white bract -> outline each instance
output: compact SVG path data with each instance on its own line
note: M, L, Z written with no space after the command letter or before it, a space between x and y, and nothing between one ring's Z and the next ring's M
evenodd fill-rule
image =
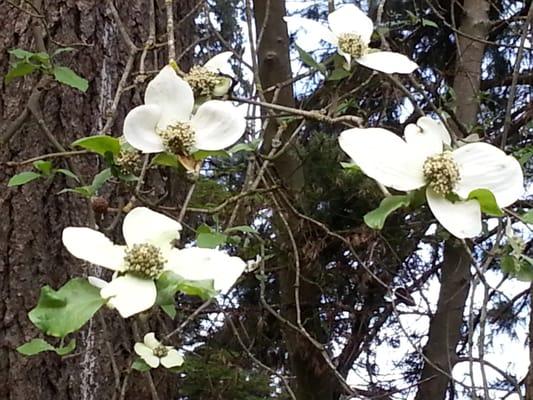
M388 130L379 128L351 129L342 132L339 138L340 147L349 155L365 174L386 186L402 191L410 191L426 186L426 196L429 207L439 222L453 235L459 238L467 238L477 236L481 231L481 210L479 202L474 199L467 200L469 195L475 189L486 189L491 191L499 207L505 207L513 203L523 192L523 174L519 162L496 147L486 143L470 143L451 151L444 150L444 145L450 146L450 135L442 124L428 117L421 117L416 124L410 124L406 127L403 139ZM452 201L448 198L458 196L458 201Z
M229 51L220 53L210 59L202 66L193 66L184 78L192 88L195 95L209 97L213 96L217 97L225 95L228 91L232 83L231 77L233 74L229 60L232 57L233 53Z
M417 69L418 65L402 54L374 49L368 47L374 27L372 20L354 4L345 4L328 15L329 29L317 21L300 17L285 17L285 22L294 22L306 30L316 33L325 41L330 43L337 47L338 53L344 57L349 65L352 59L365 67L386 73L410 73Z
M143 343L135 343L134 348L135 352L152 368L157 368L160 364L167 368L177 367L182 365L184 361L183 357L178 352L173 346L166 346L160 343L156 338L154 332L149 332L144 337Z
M189 156L195 149L211 151L223 149L233 144L243 135L246 125L242 109L234 106L229 102L217 100L211 100L200 105L193 116L194 100L193 91L188 83L177 75L172 66L165 66L147 86L145 94L145 104L134 108L127 115L124 121L123 131L126 139L132 146L145 153L154 153L166 151L183 156Z
M178 249L174 247L174 243L180 236L181 224L166 216L144 207L137 207L128 213L123 222L123 235L127 246L113 244L104 234L89 228L81 227L68 227L63 230L63 242L68 251L76 257L116 272L110 283L92 276L88 281L101 289L100 295L125 318L148 309L154 305L157 295L155 281L164 271L171 271L190 281L213 279L215 289L223 291L229 289L243 272L246 265L244 261L237 257L232 257L219 250L194 248Z

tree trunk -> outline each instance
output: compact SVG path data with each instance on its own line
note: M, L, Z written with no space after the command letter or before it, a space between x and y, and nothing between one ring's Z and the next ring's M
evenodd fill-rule
M60 175L52 179L36 181L17 188L3 188L0 197L0 214L2 221L0 229L0 392L0 398L8 400L59 399L118 399L131 359L132 340L130 323L119 318L116 312L103 312L103 318L94 318L76 336L77 348L73 354L62 359L51 352L28 358L18 354L14 349L30 339L42 336L27 318L27 311L35 307L41 285L49 285L56 289L73 276L87 276L88 270L68 255L61 242L61 234L64 226L95 226L88 202L73 194L58 194L59 190L77 183ZM6 161L21 161L44 154L58 151L80 137L101 133L110 112L118 83L124 73L130 50L124 41L122 27L129 33L134 44L142 49L148 38L151 0L114 1L124 27L112 16L109 1L73 0L37 1L25 12L6 2L0 3L0 21L3 27L0 37L0 69L2 77L8 70L8 49L19 48L32 51L53 51L59 47L76 47L77 51L65 53L58 57L58 62L71 68L89 81L89 89L85 94L59 84L37 72L25 78L19 78L1 87L0 103L2 112L0 158L4 167L0 172L1 182L6 183L11 176L31 169L31 163L7 168ZM111 130L104 132L118 137L126 111L141 103L144 88L140 86L122 94ZM95 156L84 155L70 161L86 181L105 166ZM152 399L146 379L136 379L133 371L125 387L125 398ZM159 381L155 374L155 385L161 398L171 399L176 391L174 378ZM155 1L155 20L159 40L165 40L164 1ZM158 68L167 60L164 46L157 54L151 49L145 62L147 72ZM192 42L191 18L176 36L178 52ZM192 9L194 1L180 1L176 8L176 21ZM133 84L141 53L137 52L132 71L126 78L125 86ZM62 158L51 159L56 167L70 168ZM117 200L116 194L108 199L111 203Z
M444 260L442 266L441 285L436 313L430 321L429 338L424 350L425 359L416 400L437 399L445 399L452 369L457 362L457 346L461 337L460 331L463 323L464 308L470 286L470 257L464 248L453 240L448 240L445 245ZM456 94L456 118L464 126L476 125L479 106L477 99L481 81L481 64L485 48L485 44L459 34L456 61L456 73L453 87ZM459 30L472 37L484 39L488 36L489 20L488 15L489 3L484 0L466 0L463 7L464 15ZM456 130L455 135L460 138L460 130Z
M294 234L298 249L302 249L307 240L302 227L297 218L284 210L276 210L284 215L289 226L287 228L278 216L275 220L281 245L281 253L276 261L285 267L279 274L281 306L282 316L298 327L298 307L303 325L312 337L322 342L326 339L321 327L320 318L317 312L320 304L320 291L311 275L320 269L315 260L306 260L301 256L300 272L296 270L294 250L287 229L291 229ZM288 81L292 78L289 53L289 41L287 27L282 18L286 15L285 0L253 1L255 25L258 33L265 27L257 50L259 73L262 88L266 89ZM333 374L318 349L304 336L303 332L284 325L283 331L292 371L295 376L295 393L298 400L333 400L337 386ZM274 160L274 167L284 186L295 202L304 185L304 178L301 162L295 153L290 149ZM267 101L291 107L296 106L291 84L279 89L278 97L274 99L272 90L265 96ZM262 151L269 151L273 146L273 139L279 128L274 119L271 119L265 133L265 143ZM291 126L284 128L280 140L285 144L292 132ZM299 304L296 299L295 291L298 284ZM296 274L300 275L298 283Z

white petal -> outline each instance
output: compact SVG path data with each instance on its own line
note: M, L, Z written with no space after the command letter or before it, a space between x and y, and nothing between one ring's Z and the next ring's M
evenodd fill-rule
M93 286L99 289L101 289L107 286L108 282L104 280L97 277L92 276L88 276L88 282Z
M220 150L230 146L240 139L244 132L246 127L246 123L242 109L234 106L229 102L217 100L212 100L204 103L200 106L191 121L191 126L195 132L196 144L196 148L203 150Z
M71 254L76 257L97 265L113 270L121 270L123 263L125 247L116 245L102 233L86 227L68 227L63 230L62 239L64 245Z
M330 28L336 36L338 36L344 33L353 33L359 35L365 44L369 43L373 30L373 22L366 14L353 4L347 4L340 7L328 16L328 20Z
M395 52L379 51L369 52L360 58L356 59L357 62L368 68L390 74L395 73L400 73L407 74L412 72L419 67L417 64L404 55Z
M338 41L337 38L332 31L325 26L319 22L314 20L297 16L292 16L288 17L284 17L284 21L288 24L293 24L300 27L311 34L323 40L336 46Z
M449 133L447 129L441 121L433 119L427 116L423 116L417 120L417 124L422 130L427 131L437 132L440 137L442 142L446 145L451 146L451 138Z
M173 219L144 207L136 207L127 214L124 220L123 227L123 235L128 246L135 244L149 243L163 248L171 246L171 242L179 238L182 227L180 223Z
M119 311L120 315L124 318L128 317L146 310L153 306L155 302L157 293L155 283L150 279L139 278L129 274L126 274L111 281L106 287L101 290L101 296L106 299L109 299L109 303Z
M149 366L153 368L157 368L159 365L160 360L159 357L155 356L153 353L153 349L143 343L135 343L134 348L135 353L141 357Z
M344 57L348 66L346 69L349 70L351 66L351 61L352 59L350 54L344 52L339 48L338 47L337 51L340 55Z
M177 75L173 68L167 65L156 76L147 86L145 94L145 104L150 105L156 105L161 108L162 116L162 120L160 123L160 129L173 122L184 121L188 121L192 112L194 104L194 99L193 92L188 83Z
M404 137L409 146L413 148L413 151L422 154L426 157L441 153L443 149L443 142L440 129L435 121L427 117L418 118L417 124L408 124L404 131ZM423 122L421 126L419 124L423 118L435 122L435 124L425 120Z
M215 73L219 73L227 75L234 75L230 65L229 60L233 55L233 52L229 51L223 52L218 54L207 61L203 66L205 68L210 71Z
M153 349L142 343L138 342L134 344L134 350L137 355L144 359L147 356L153 356Z
M148 348L153 349L159 346L160 344L160 342L155 338L155 334L154 332L150 332L146 334L143 339L144 343Z
M155 105L143 105L132 109L127 115L124 121L123 130L124 137L129 144L135 148L145 153L151 153L160 152L164 150L162 139L156 132L156 128L161 116L161 108Z
M174 250L169 256L168 269L188 280L204 280L213 279L215 289L225 293L231 288L243 272L246 267L246 263L238 257L232 257L221 251L214 249L209 249L195 247L179 250Z
M499 206L505 207L511 204L519 198L524 192L523 172L519 163L514 157L506 155L503 151L496 147L486 143L471 143L463 146L453 151L453 156L458 164L460 175L460 180L454 191L461 197L466 198L471 191L477 189L488 189L493 193Z
M416 189L425 185L422 168L425 158L413 152L406 142L390 131L379 128L370 128L364 129L354 128L342 132L339 138L339 143L342 149L349 155L365 174L386 186L405 191Z
M426 190L426 195L429 207L436 218L445 229L453 235L459 238L469 238L474 237L480 234L482 229L481 218L481 212L479 203L475 200L463 201L452 203L442 196L436 194L429 186Z
M182 365L184 361L183 357L179 354L177 350L173 349L171 349L166 356L161 358L161 364L166 368L170 368L180 366Z

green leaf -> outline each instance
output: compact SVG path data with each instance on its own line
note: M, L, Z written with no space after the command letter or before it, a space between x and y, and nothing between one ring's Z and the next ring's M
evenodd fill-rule
M327 78L328 81L335 81L343 79L350 76L351 72L343 68L338 68L334 70L333 70L329 76Z
M227 151L221 150L213 151L199 150L193 153L193 155L194 159L198 161L202 160L208 157L220 157L225 158L229 157L229 155Z
M88 87L88 81L78 75L71 69L67 67L61 66L54 66L52 72L56 80L61 83L70 86L79 90L82 92L86 91Z
M422 26L427 26L432 27L437 29L439 28L438 24L433 21L428 19L422 18Z
M533 224L533 209L530 210L521 216L521 219L524 223L529 224Z
M18 48L14 49L12 49L8 50L8 53L14 56L19 59L25 60L30 58L30 57L34 55L34 53Z
M132 367L132 369L142 372L145 372L150 370L151 368L143 359L139 358L138 358L133 362Z
M112 173L110 168L106 168L100 172L93 178L93 183L92 181L91 187L93 194L97 192L112 176Z
M227 235L217 232L211 232L209 233L202 233L198 234L197 239L196 237L197 246L201 248L207 248L211 249L215 248L220 245L225 244L227 240Z
M75 51L75 48L69 47L65 47L63 48L59 48L55 50L52 54L52 57L54 57L62 53L67 52Z
M63 356L68 354L72 352L76 347L76 343L75 339L71 339L67 345L62 347L56 348L55 351L58 355Z
M311 55L301 48L299 46L295 45L296 48L299 54L299 57L302 62L313 69L315 69L324 73L326 72L326 67L323 65L315 61L313 57Z
M521 258L517 258L510 255L506 255L501 258L501 267L502 271L511 275L519 280L528 282L533 280L533 264Z
M86 279L78 278L74 278L56 291L48 286L42 287L37 306L28 313L29 318L35 326L48 335L59 337L65 337L66 335L79 329L94 315L105 302L100 295L100 290L89 283Z
M207 300L217 295L217 292L214 288L214 280L207 280L189 281L183 280L179 286L178 290L190 296L195 296L200 298L203 300Z
M80 182L78 176L71 171L66 169L57 169L54 171L60 173L77 181L78 182Z
M33 72L37 67L29 62L23 61L19 61L21 62L14 63L4 78L6 84L8 84L15 78L24 76L29 74Z
M157 293L156 304L160 305L167 314L173 318L175 317L175 294L179 291L188 295L200 297L202 299L206 300L215 296L217 293L214 289L213 280L191 281L184 280L182 277L170 271L165 271L156 281Z
M51 345L43 339L36 338L22 345L17 347L16 350L20 353L26 356L31 356L42 352L49 351L55 351L55 347Z
M80 186L82 187L72 188L65 188L58 192L58 194L71 193L75 193L88 198L92 197L95 193L93 191L91 186Z
M490 190L486 189L477 189L470 192L467 199L475 199L480 203L481 211L488 215L493 216L500 217L504 215L504 214L497 204L496 200L493 194Z
M49 66L50 58L49 54L44 52L37 52L39 53L35 53L30 57L30 61L32 61L38 64L41 64L45 66Z
M254 228L244 225L246 226L237 226L229 228L225 230L225 233L235 232L235 231L239 232L248 233L258 233Z
M79 139L72 143L72 146L77 146L98 154L104 157L107 152L111 152L115 156L119 156L121 148L120 145L120 139L105 135L96 135Z
M44 176L50 176L52 172L53 165L52 162L48 161L40 160L38 160L33 163L34 167L40 171L41 171Z
M243 151L244 152L253 152L257 150L261 142L261 139L255 139L250 142L246 143L240 143L236 144L226 151L229 153L232 154Z
M400 208L409 206L411 199L409 195L395 195L386 197L381 201L380 206L376 209L368 213L364 217L364 222L371 228L379 230L383 228L386 218L394 211Z
M340 164L343 169L357 171L361 171L360 167L355 163L349 162L340 162Z
M176 309L175 305L165 304L160 305L160 306L163 311L166 314L172 319L174 319L176 316Z
M30 182L42 177L42 175L38 173L30 171L25 171L27 172L22 172L10 178L8 182L8 187L19 186Z
M196 232L197 234L204 233L211 233L212 231L212 229L207 224L203 223L197 227Z
M151 160L151 165L157 165L173 167L180 167L181 165L178 160L176 155L171 153L163 152L158 154Z

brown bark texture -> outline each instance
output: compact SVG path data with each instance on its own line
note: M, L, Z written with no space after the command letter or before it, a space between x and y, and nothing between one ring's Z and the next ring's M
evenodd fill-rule
M460 339L465 305L470 285L471 276L470 271L471 259L465 248L453 239L449 239L446 243L441 271L441 284L437 309L430 322L429 337L424 350L424 365L421 375L421 382L418 387L416 400L435 399L445 399L453 368L457 362L457 347ZM481 83L481 64L485 49L485 43L470 38L474 37L484 39L488 36L489 19L488 15L489 3L483 0L465 0L463 7L464 14L458 29L469 37L459 34L455 64L456 73L453 87L456 94L456 119L464 126L472 126L476 124L479 103L476 99ZM459 139L461 135L457 128L454 133Z
M57 193L62 189L76 184L60 176L13 188L6 188L5 184L14 174L31 169L31 164L18 167L1 167L0 174L2 189L0 196L0 319L0 399L13 400L118 399L131 359L132 340L130 322L119 319L118 314L102 310L104 318L96 316L76 336L77 348L73 354L62 359L51 352L32 357L24 357L15 351L16 347L33 338L43 336L28 320L27 312L36 305L40 287L47 284L56 289L73 276L84 276L96 272L69 255L60 243L63 227L91 225L87 202L76 195ZM118 83L123 74L129 52L122 35L121 28L128 32L135 45L141 48L147 40L149 27L148 16L151 0L113 1L124 27L120 27L110 10L109 1L75 0L33 2L36 8L24 12L5 1L0 2L0 74L4 77L9 67L8 49L19 48L36 52L44 49L51 52L60 47L75 47L76 51L62 54L56 61L71 68L89 81L89 89L85 94L35 74L0 85L0 133L4 140L11 129L13 135L3 143L0 152L0 162L20 161L59 150L52 143L54 137L65 149L77 138L101 133L109 114ZM109 134L118 137L121 133L122 121L127 111L142 102L143 85L123 93ZM125 389L125 398L152 399L146 379L137 379L139 373L133 372ZM104 167L95 156L83 156L72 160L73 167L87 180ZM161 399L173 398L175 379L163 379L155 373L154 382ZM165 40L164 1L154 1L158 42ZM177 44L179 52L192 41L190 21L178 27ZM156 54L151 50L146 62L146 70L158 69L167 59L163 49ZM178 22L195 4L187 0L175 5L175 18ZM55 167L70 168L59 158L54 160ZM135 59L133 73L138 70L140 51ZM125 85L133 85L135 75L130 74ZM31 102L32 110L26 108Z

